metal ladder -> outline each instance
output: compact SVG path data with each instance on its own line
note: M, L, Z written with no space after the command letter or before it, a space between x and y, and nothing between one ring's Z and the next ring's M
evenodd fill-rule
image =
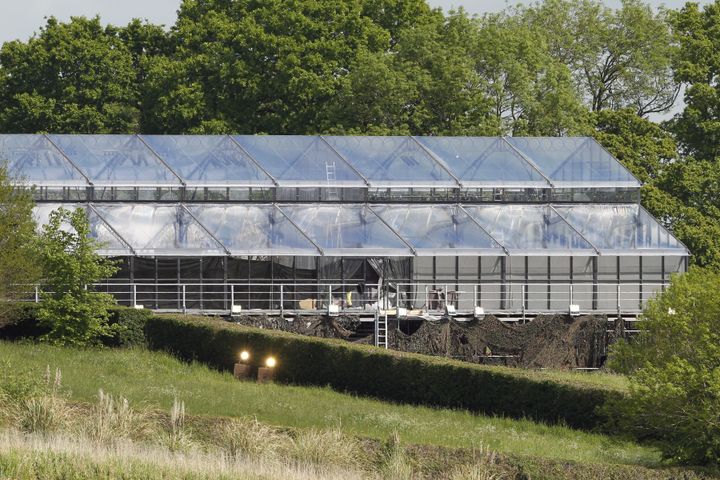
M328 200L339 200L338 191L336 187L336 165L334 161L332 162L326 162L327 193Z
M375 346L380 347L387 349L388 348L387 335L387 314L381 314L377 311L375 314Z

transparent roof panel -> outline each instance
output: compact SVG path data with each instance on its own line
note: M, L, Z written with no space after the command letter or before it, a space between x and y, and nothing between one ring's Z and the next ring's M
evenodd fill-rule
M375 136L327 136L327 141L370 182L371 186L426 187L458 187L457 182L421 145L411 137L389 136L385 137Z
M228 136L208 135L143 135L142 139L188 184L198 184L206 186L274 186L273 182Z
M558 212L602 252L616 255L624 253L632 254L653 253L662 253L668 255L688 255L687 249L651 216L647 211L635 204L624 204L620 205L569 205L555 206Z
M395 230L399 233L401 237L415 249L418 255L477 255L481 254L504 255L501 246L496 242L471 218L460 208L455 205L373 205L372 209Z
M137 255L159 256L166 255L188 256L211 255L225 255L225 250L212 237L192 216L185 208L179 205L127 204L94 204L95 208L120 236L128 242Z
M38 230L48 223L51 212L61 207L71 211L81 207L86 212L90 226L90 236L103 246L97 251L102 255L113 256L125 256L132 255L132 251L93 210L78 204L43 203L36 206L32 212L38 224ZM62 227L64 231L75 232L69 224L65 223Z
M546 205L529 205L509 204L484 206L477 205L465 206L466 211L477 220L494 239L506 247L511 255L561 255L574 254L591 256L596 254L593 246L574 230L550 207Z
M282 186L324 186L328 184L339 186L366 186L363 180L321 137L313 136L262 136L241 135L233 137L252 157L258 163Z
M299 228L307 235L328 255L365 256L412 256L412 252L404 242L366 206L362 205L285 205L280 207Z
M508 137L507 141L532 160L546 176L550 178L554 185L560 187L585 186L589 187L616 186L639 187L639 183L621 163L611 155L598 143L593 138L587 137Z
M417 137L419 141L445 162L454 174L462 182L463 186L475 187L490 186L527 187L548 187L549 183L538 171L502 138L496 137Z
M62 155L44 135L18 134L2 134L0 138L0 165L7 164L8 172L11 177L39 186L88 186L87 182L80 172L66 159Z
M274 205L240 205L211 204L187 206L193 214L233 255L300 255L313 256L321 253Z
M136 135L49 135L50 139L88 176L93 184L101 185L138 186L154 186L179 185L179 180Z

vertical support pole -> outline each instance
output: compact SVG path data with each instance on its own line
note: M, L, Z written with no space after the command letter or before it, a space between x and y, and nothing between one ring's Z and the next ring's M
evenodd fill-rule
M592 310L594 311L598 309L598 289L599 291L598 284L598 257L592 257L593 276L592 295Z
M621 295L620 288L621 290L621 285L619 282L617 285L616 293L617 313L618 321L620 321L621 311L621 305L620 301L621 299Z
M182 286L182 309L183 313L186 313L187 312L186 303L186 286L184 283Z
M475 307L479 306L478 303L478 285L476 284L474 285L473 286L473 312Z
M332 303L332 285L328 284L328 315L330 312L330 307Z
M569 286L569 304L572 305L573 303L573 286L572 282Z
M137 304L137 286L134 282L132 285L132 307L135 308Z
M526 319L526 296L525 298L526 292L526 284L522 284L521 287L521 293L522 303L521 301L522 309L522 313L523 323Z
M284 306L284 286L282 283L280 286L280 314L281 318L283 316Z
M39 303L39 286L37 285L36 284L34 288L35 292L35 303Z
M230 302L230 308L232 311L232 308L235 304L235 293L234 284L231 284L230 287L230 293L231 297Z

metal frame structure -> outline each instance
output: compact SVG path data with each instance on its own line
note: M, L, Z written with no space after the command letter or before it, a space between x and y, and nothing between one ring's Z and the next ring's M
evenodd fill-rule
M639 182L593 138L294 136L210 135L0 135L0 157L20 187L34 187L37 220L42 224L52 210L60 206L85 208L102 255L125 258L126 269L109 283L143 286L148 280L158 292L175 289L173 295L193 295L198 283L205 287L247 289L254 283L297 287L309 281L316 289L335 283L347 285L376 285L377 302L392 303L390 295L410 297L407 308L423 307L424 286L447 295L475 284L473 302L465 292L456 308L469 311L486 306L491 287L497 289L497 312L518 313L516 295L522 298L520 312L567 310L563 284L572 286L592 311L601 311L608 284L626 285L621 293L639 298L638 309L655 284L667 283L670 273L686 270L689 250L639 205Z

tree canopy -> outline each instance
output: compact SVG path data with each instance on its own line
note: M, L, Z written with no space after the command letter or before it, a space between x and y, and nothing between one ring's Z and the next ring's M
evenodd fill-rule
M50 17L31 39L6 42L0 49L0 131L8 133L197 133L489 135L593 135L644 182L642 202L690 247L696 264L720 266L720 201L714 193L720 177L717 155L720 148L720 60L720 0L703 7L691 2L679 10L655 9L641 0L623 0L618 9L607 8L601 0L546 0L473 18L461 10L446 12L432 8L423 0L182 0L174 25L161 26L135 20L124 26L103 25L100 18L71 17L66 23ZM681 90L686 107L669 122L658 124L648 118L672 107Z

